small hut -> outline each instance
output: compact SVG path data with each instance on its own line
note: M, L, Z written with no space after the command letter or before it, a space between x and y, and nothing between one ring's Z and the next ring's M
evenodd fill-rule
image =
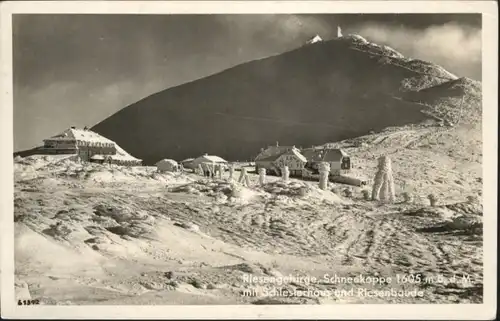
M179 165L175 160L169 159L163 159L161 160L154 165L156 165L159 172L177 172L179 169Z
M181 164L183 168L193 170L191 171L195 171L196 168L193 163L194 159L195 158L189 158L181 161L180 164Z
M205 154L197 158L192 161L193 166L197 167L198 165L203 164L211 164L209 165L218 164L227 164L227 161L218 156Z

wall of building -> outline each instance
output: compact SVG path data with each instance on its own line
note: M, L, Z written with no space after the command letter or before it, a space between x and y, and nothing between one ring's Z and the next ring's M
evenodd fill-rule
M76 140L76 145L79 147L96 147L109 148L113 148L114 150L115 146L114 143L100 142L93 142L78 140Z
M160 163L162 164L158 164L157 167L158 171L167 172L172 172L177 171L178 167L178 165L170 163Z
M79 151L75 148L58 149L48 148L44 148L46 147L40 149L39 148L35 154L41 154L56 155L63 154L77 154L78 152Z
M140 166L142 163L143 162L139 160L139 161L128 160L126 161L113 159L109 160L108 159L104 160L97 160L93 159L95 160L89 160L90 162L102 164L111 164L123 166Z
M338 162L328 162L330 165L330 171L333 175L334 174L338 173L341 169L341 163L340 161ZM314 171L318 171L319 165L322 162L310 162L307 167L313 169Z
M44 140L44 149L49 153L59 154L60 153L67 153L66 150L70 150L75 151L78 149L83 158L86 160L92 156L97 154L106 155L112 155L116 154L116 148L111 144L86 144L80 141L72 140Z
M124 166L140 166L142 163L142 161L135 161L129 160L125 161L121 160L112 160L111 163L114 164Z
M78 155L79 153L81 159L87 161L89 161L92 156L95 155L115 155L116 153L116 148L112 147L89 146L79 146L78 149Z
M44 148L49 149L75 149L77 148L76 141L74 140L48 140L44 141Z
M305 162L304 162L294 155L293 154L289 155L283 155L278 158L275 163L280 169L284 166L288 166L289 170L299 170L303 168L305 164Z
M44 145L43 152L49 154L69 154L76 153L80 159L84 161L91 161L91 157L95 155L116 155L116 148L114 144L106 143L91 143L83 141L71 140L45 140ZM125 165L141 165L142 161L126 161L112 160L112 164ZM93 161L102 163L104 161L97 161Z
M79 147L79 149L85 149L89 151L92 155L115 155L116 153L116 148L112 147L100 147L90 146L88 147Z
M273 166L273 162L271 161L256 161L255 164L256 162L256 167L261 168L271 169Z
M330 163L330 167L331 171L335 170L337 171L341 169L341 163L340 161L338 162L328 162Z

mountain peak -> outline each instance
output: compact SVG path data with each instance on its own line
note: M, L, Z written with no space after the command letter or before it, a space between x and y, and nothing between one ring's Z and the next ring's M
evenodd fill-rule
M93 127L94 131L117 142L133 155L143 160L145 164L153 164L162 158L181 159L195 157L206 151L227 159L240 160L247 159L271 141L278 141L286 145L316 145L326 141L336 141L360 136L389 127L417 124L440 117L441 113L432 114L434 106L441 106L451 98L453 105L462 92L480 95L480 86L473 87L464 80L452 82L442 86L436 86L459 78L450 74L440 66L420 60L407 58L390 47L373 43L358 35L347 34L342 37L326 41L316 34L308 43L317 45L305 45L282 54L242 64L202 79L164 90L141 100L123 109ZM464 82L467 90L457 89ZM435 87L424 93L420 89Z

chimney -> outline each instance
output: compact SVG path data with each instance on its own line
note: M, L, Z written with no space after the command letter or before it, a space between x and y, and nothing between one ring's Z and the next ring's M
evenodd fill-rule
M277 140L276 145L277 146L279 146L279 142Z
M88 130L90 129L86 126L85 125L84 130Z
M261 153L264 152L264 148L261 148L260 151Z

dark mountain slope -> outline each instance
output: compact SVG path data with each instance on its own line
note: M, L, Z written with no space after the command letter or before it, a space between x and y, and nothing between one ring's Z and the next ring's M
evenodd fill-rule
M150 164L162 158L184 159L206 152L234 160L250 159L264 146L278 141L282 144L309 145L355 137L390 126L397 126L424 121L428 116L420 111L424 105L397 99L406 91L434 86L457 78L438 66L418 60L407 59L393 49L370 43L358 36L311 44L283 54L243 64L211 76L157 93L125 108L95 126L93 130L115 141L133 155Z

